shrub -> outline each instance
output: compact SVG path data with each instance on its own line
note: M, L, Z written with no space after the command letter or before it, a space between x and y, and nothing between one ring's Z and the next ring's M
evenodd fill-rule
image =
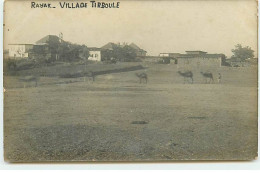
M84 73L82 72L78 73L68 73L62 74L58 77L65 78L74 78L83 77L84 75Z

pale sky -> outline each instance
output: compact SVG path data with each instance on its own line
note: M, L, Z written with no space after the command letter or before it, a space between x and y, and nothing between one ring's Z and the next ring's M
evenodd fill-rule
M4 48L7 49L9 43L34 43L41 38L47 35L58 35L61 31L65 41L69 41L73 43L84 44L90 47L100 47L109 42L125 42L129 43L134 42L140 47L146 50L149 55L157 55L161 52L168 52L183 53L187 50L202 50L211 53L225 53L228 57L232 55L231 49L238 43L244 46L249 46L257 53L257 2L254 0L242 0L238 1L121 1L119 9L97 9L93 8L73 9L61 9L57 1L51 4L57 8L45 9L32 9L29 1L9 1L5 4L4 29ZM88 0L83 2L91 3Z

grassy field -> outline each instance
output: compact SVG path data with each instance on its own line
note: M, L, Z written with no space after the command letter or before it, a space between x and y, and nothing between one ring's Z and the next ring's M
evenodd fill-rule
M221 84L204 84L199 70L194 70L194 84L183 84L183 78L177 74L178 68L173 64L167 65L135 63L127 63L121 65L141 65L147 68L142 70L99 75L94 83L83 78L64 79L56 76L50 77L41 77L37 88L30 83L24 88L23 83L18 80L20 76L5 76L4 81L5 90L4 99L4 139L5 159L12 162L31 161L87 161L130 161L175 160L182 159L216 160L220 159L235 160L254 159L257 151L257 67L233 68L224 67L213 70L214 76L221 71L222 77ZM148 84L140 84L134 73L145 71L148 75ZM26 74L30 74L29 70Z

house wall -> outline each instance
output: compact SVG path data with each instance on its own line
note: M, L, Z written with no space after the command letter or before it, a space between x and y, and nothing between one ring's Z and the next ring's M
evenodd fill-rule
M145 62L157 63L158 62L163 59L161 58L163 57L155 56L148 56L144 57L141 57L142 61Z
M195 57L193 58L178 58L177 63L178 64L178 68L185 68L183 69L195 68L212 67L221 67L221 57L215 58L199 57Z
M43 58L47 60L51 59L52 58L56 58L54 57L58 54L52 54L49 50L49 46L46 44L42 45L34 45L32 51L31 51L29 56L31 57L29 58L39 59Z
M20 45L16 44L18 45L9 45L9 57L12 58L28 58L29 56L28 51L32 49L33 47L33 45L26 45L18 44Z
M180 56L180 53L160 53L159 56L162 57L169 57L176 58Z
M144 51L139 51L135 53L137 54L135 55L140 56L146 56L146 52Z
M89 51L89 56L88 60L97 61L101 61L101 51Z

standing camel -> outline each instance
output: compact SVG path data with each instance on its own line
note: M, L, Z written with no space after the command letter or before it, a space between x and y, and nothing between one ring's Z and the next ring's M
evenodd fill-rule
M192 85L193 83L193 73L190 71L186 71L184 72L178 71L179 74L184 77L184 84L187 82L185 81L190 82L188 81L190 78Z
M202 76L205 78L205 82L208 83L208 79L209 79L209 83L213 83L214 82L213 75L211 72L201 72Z
M148 75L144 72L141 73L136 73L136 75L139 79L140 83L142 83L142 81L145 81L146 84L148 80Z

